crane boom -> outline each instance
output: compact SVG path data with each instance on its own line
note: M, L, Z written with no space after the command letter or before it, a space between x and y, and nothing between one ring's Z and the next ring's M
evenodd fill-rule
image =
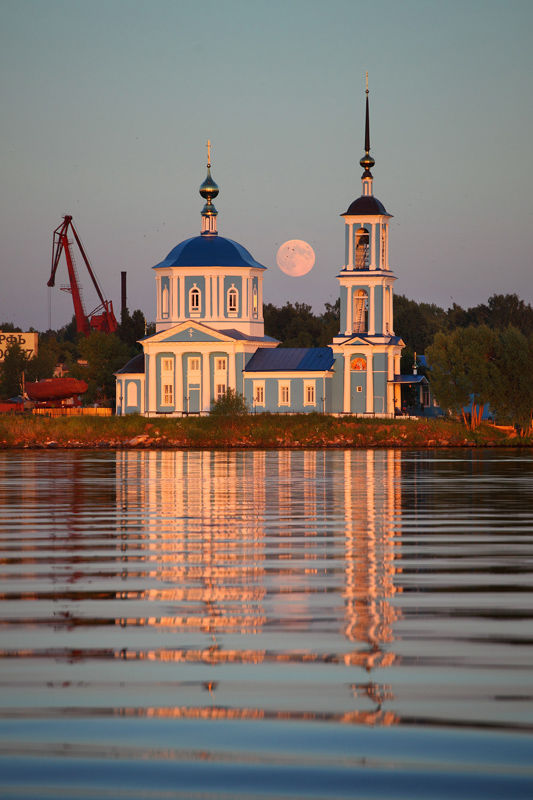
M92 329L108 333L114 332L118 326L113 310L112 302L105 299L73 223L71 215L65 215L62 222L54 231L53 236L52 259L51 273L47 285L52 288L55 284L55 277L61 256L64 251L69 276L70 290L72 294L77 328L78 333L89 335ZM74 260L68 235L70 228L100 301L100 305L87 315L85 311L75 268Z

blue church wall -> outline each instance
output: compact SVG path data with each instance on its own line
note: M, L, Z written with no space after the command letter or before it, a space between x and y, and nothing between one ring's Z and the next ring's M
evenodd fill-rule
M383 331L383 287L378 285L374 289L374 317L375 333L380 335Z
M330 411L334 410L338 411L342 411L344 403L344 357L341 355L337 355L332 368L334 372L333 377L330 381L325 381L328 388L327 397L327 410Z
M349 265L349 252L350 232L350 227L349 225L345 225L345 265Z
M173 353L167 352L156 353L156 411L164 413L169 413L173 411L176 405L163 405L161 378L161 364L163 359L170 359L174 362L173 381L172 383L173 387L173 395L175 398L175 358Z
M243 387L244 380L243 375L243 371L245 364L245 353L236 353L235 356L236 387L236 391L241 394L244 394ZM247 361L251 356L251 354L247 354L248 356Z
M242 277L225 276L224 281L224 317L229 317L242 316ZM228 314L228 291L233 285L237 291L237 313Z
M387 391L387 354L376 354L373 359L374 406L375 413L381 413L385 412Z
M348 294L348 290L346 286L340 286L340 332L342 335L346 331L347 319L347 310Z
M373 226L374 230L374 242L375 264L378 269L382 268L381 259L380 235L381 231L381 225L378 223Z
M205 317L206 313L205 308L205 278L202 276L185 276L185 313L187 317L196 316ZM194 287L195 283L200 292L200 312L194 312L191 316L190 301L190 290Z
M350 371L350 409L352 413L361 414L366 412L367 372L360 370L362 371Z

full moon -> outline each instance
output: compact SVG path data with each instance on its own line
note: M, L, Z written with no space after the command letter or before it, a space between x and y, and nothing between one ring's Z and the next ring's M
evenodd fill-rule
M313 249L307 242L300 240L289 240L280 246L277 252L276 260L279 267L285 274L295 277L306 275L313 267L315 262L315 254Z

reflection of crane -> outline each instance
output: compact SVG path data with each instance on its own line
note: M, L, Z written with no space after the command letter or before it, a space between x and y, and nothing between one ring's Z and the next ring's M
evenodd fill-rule
M66 215L62 224L55 229L53 236L52 265L51 274L47 284L50 288L55 285L55 276L61 255L64 250L68 270L70 286L65 289L72 294L78 334L89 335L92 330L108 333L114 332L119 327L113 311L112 301L107 301L104 297L94 274L72 221L72 216ZM72 242L68 238L69 227L70 228L86 266L101 303L88 315L85 312L72 251Z

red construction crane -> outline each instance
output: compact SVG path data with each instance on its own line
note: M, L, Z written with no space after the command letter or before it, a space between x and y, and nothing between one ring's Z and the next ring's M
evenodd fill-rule
M60 225L54 230L53 237L52 262L51 274L47 284L50 288L55 285L55 277L61 254L65 252L70 285L67 289L72 295L78 333L82 333L87 336L94 330L112 334L117 329L118 324L113 311L112 301L106 300L99 286L72 221L72 216L66 215ZM100 300L100 304L87 315L85 311L81 295L72 248L72 243L68 237L69 229L71 230Z

